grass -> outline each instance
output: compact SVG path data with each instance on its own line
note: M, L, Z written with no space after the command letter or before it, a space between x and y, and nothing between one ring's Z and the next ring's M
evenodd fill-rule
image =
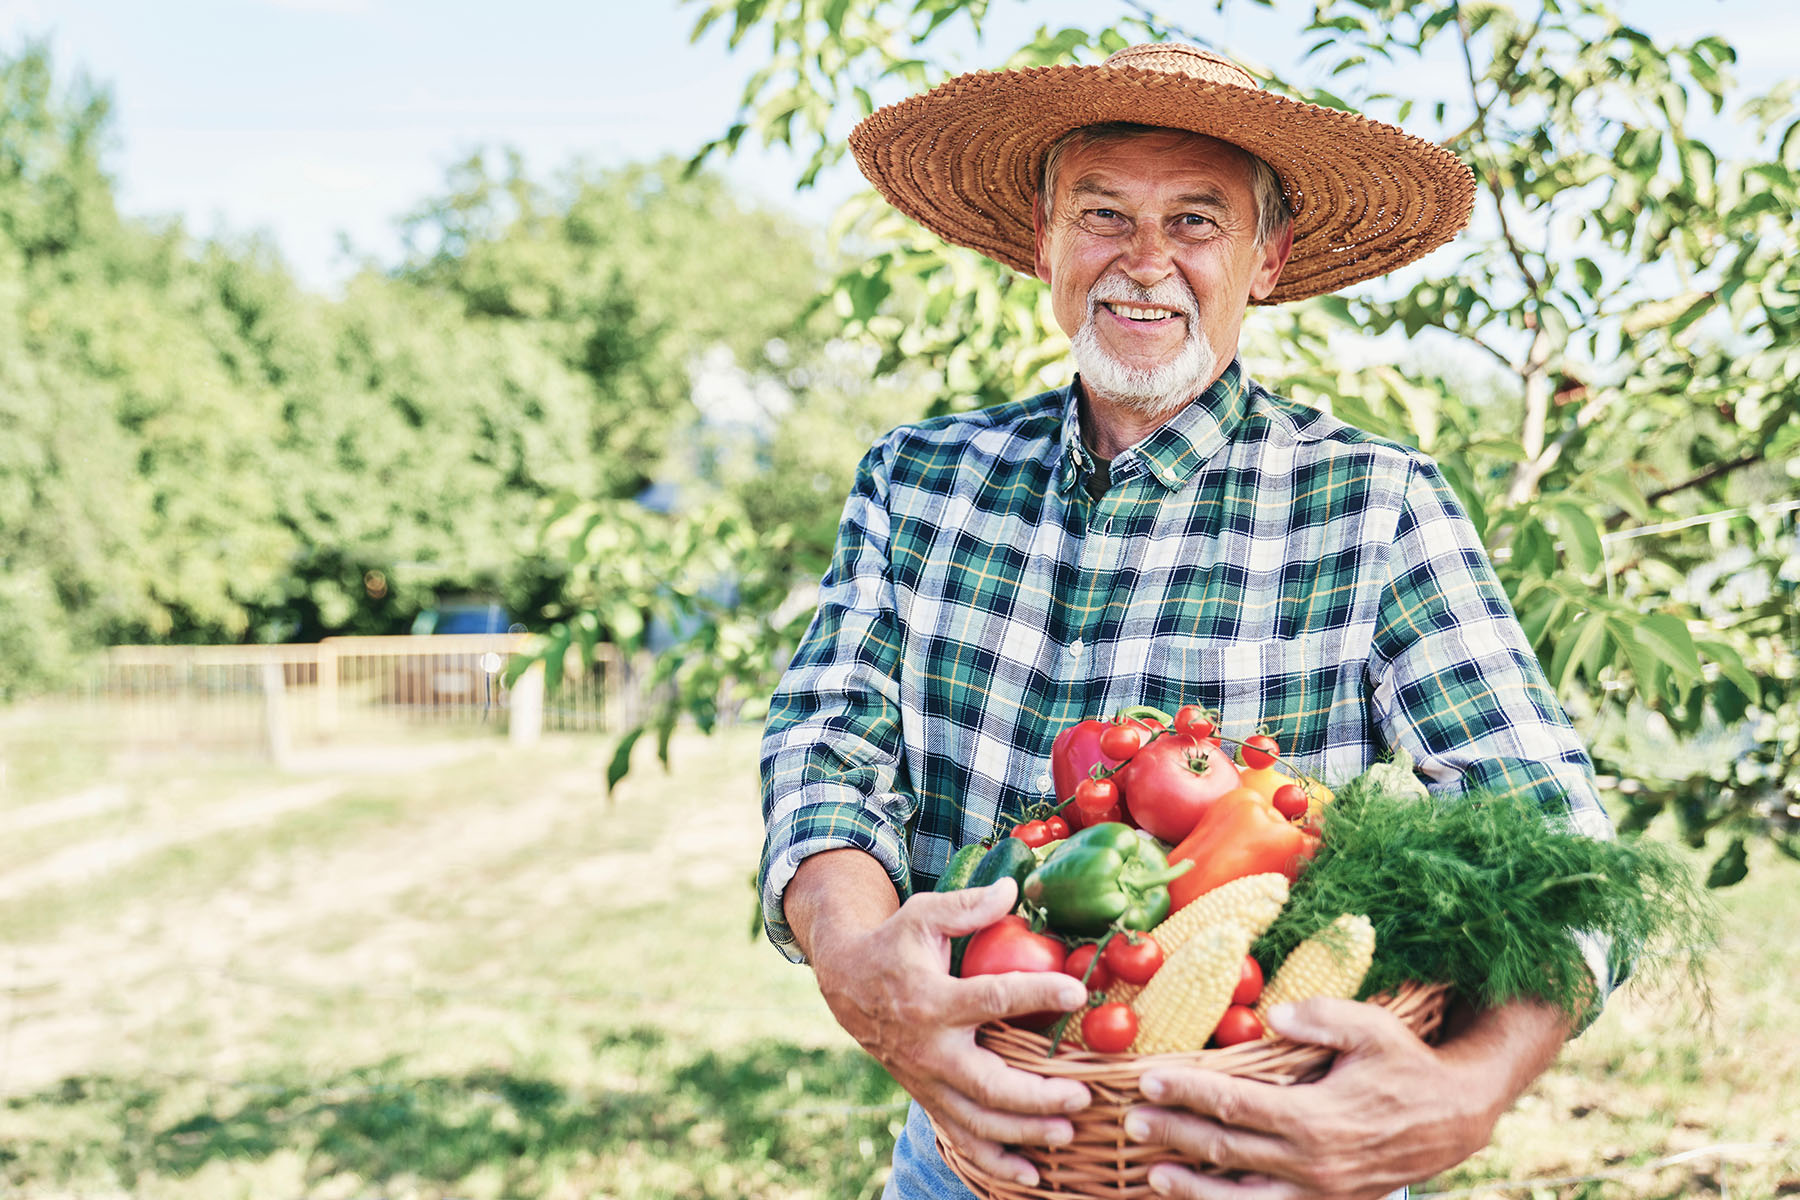
M748 928L759 837L753 732L677 740L672 776L644 755L612 804L602 796L609 744L557 736L528 751L481 743L453 762L399 757L385 768L287 776L247 761L89 759L15 713L0 725L0 759L10 767L0 815L99 785L127 788L127 803L32 828L29 849L0 856L0 882L80 846L181 827L193 835L85 876L0 899L0 1192L10 1196L222 1200L819 1198L878 1196L904 1097L836 1027L805 970L788 965ZM1800 1069L1796 865L1768 855L1729 893L1712 1020L1700 1023L1678 995L1621 996L1502 1123L1494 1145L1428 1189L1507 1197L1765 1196L1800 1192L1790 1096ZM245 823L228 821L309 782L321 785L311 802ZM1603 1175L1578 1183L1497 1188L1499 1181ZM1753 1147L1647 1166L1722 1142Z

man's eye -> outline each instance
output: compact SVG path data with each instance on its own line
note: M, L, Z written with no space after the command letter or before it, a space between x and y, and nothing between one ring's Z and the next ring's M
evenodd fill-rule
M1129 223L1122 213L1109 208L1096 208L1083 211L1081 219L1083 225L1092 230L1110 232L1125 228Z

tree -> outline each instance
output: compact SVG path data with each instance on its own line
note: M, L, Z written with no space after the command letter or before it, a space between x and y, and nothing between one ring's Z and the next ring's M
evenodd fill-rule
M817 292L822 276L814 241L782 218L741 205L719 179L672 162L612 170L572 169L546 185L527 179L514 158L497 174L479 156L452 173L445 196L427 202L409 224L413 254L391 271L369 265L337 301L303 292L270 247L250 239L193 240L179 224L122 218L99 156L109 133L110 98L84 79L59 87L47 51L30 45L0 60L0 624L0 696L67 680L81 654L118 641L268 641L402 630L443 591L487 590L520 617L567 612L569 573L534 545L544 506L565 495L622 503L685 463L699 417L688 400L693 365L717 348L753 367Z
M1522 9L1499 3L1321 0L1296 21L1296 44L1308 47L1295 69L1333 88L1266 83L1295 97L1416 127L1426 123L1477 172L1482 197L1474 227L1458 242L1396 277L1254 317L1247 336L1255 369L1278 389L1437 456L1471 511L1545 668L1619 786L1632 825L1672 807L1696 843L1718 828L1729 837L1713 882L1740 877L1744 837L1760 832L1799 856L1789 816L1800 802L1800 627L1794 479L1800 472L1800 283L1795 277L1800 141L1792 86L1745 98L1732 85L1733 49L1716 36L1664 46L1600 0L1548 0ZM877 374L906 365L936 378L940 411L1015 397L1056 381L1064 348L1038 284L936 239L864 196L839 220L850 263L834 290L845 336L878 348ZM942 80L956 40L984 31L994 0L696 1L696 37L721 24L733 48L769 47L730 129L699 156L735 149L746 136L795 148L806 160L801 185L841 157L849 119L872 112L877 98ZM1117 19L1088 28L1045 29L996 66L1096 60L1134 40L1208 40L1127 3ZM1449 64L1460 83L1446 96L1410 90L1425 64ZM1703 141L1697 115L1731 108L1731 124Z

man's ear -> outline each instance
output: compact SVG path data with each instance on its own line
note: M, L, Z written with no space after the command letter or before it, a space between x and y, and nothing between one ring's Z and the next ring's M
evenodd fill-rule
M1251 281L1250 294L1253 299L1264 300L1274 289L1292 249L1293 241L1293 225L1288 221L1278 237L1272 238L1262 247L1263 259L1258 265Z
M1046 249L1047 214L1044 198L1041 192L1034 198L1033 212L1035 271L1038 278L1046 283L1050 283Z

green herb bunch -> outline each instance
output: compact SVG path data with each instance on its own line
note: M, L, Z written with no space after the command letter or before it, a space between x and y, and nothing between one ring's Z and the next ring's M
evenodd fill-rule
M1601 841L1572 832L1529 799L1476 792L1457 798L1396 794L1376 775L1352 780L1324 810L1321 849L1300 876L1281 915L1252 950L1269 972L1302 940L1326 928L1340 913L1364 914L1376 929L1375 956L1358 997L1390 992L1406 982L1450 984L1464 999L1484 1008L1530 998L1558 1007L1582 1024L1593 1017L1598 996L1574 931L1587 931L1609 940L1613 978L1655 967L1678 966L1704 994L1703 957L1717 935L1712 901L1680 860L1660 844L1637 840Z

